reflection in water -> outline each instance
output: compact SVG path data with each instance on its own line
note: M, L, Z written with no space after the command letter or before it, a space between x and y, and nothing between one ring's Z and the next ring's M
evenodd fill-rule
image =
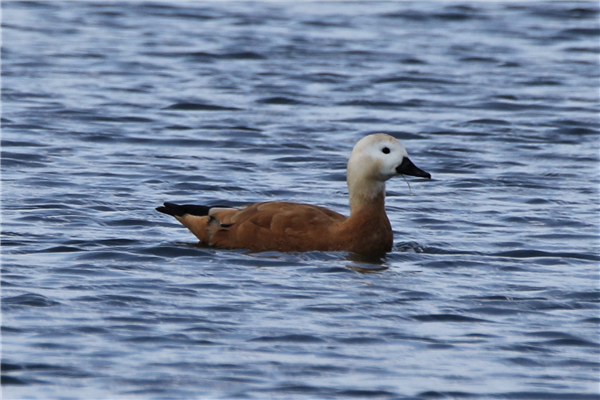
M375 262L371 265L368 264L363 261L360 262L362 263L355 265L346 265L346 267L354 271L364 274L377 273L389 269L389 267L385 265L379 265ZM355 261L357 260L352 260Z

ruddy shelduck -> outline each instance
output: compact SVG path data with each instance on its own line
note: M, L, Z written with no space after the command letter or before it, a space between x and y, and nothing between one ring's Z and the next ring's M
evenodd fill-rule
M196 205L181 205L166 203L155 210L174 217L194 234L203 244L228 249L248 249L254 251L302 252L307 251L345 251L368 255L382 255L391 250L393 245L393 232L385 210L385 182L394 176L407 175L431 179L431 175L414 165L402 144L395 138L386 134L379 133L366 136L355 145L347 164L347 182L349 193L350 213L349 217L320 206L282 201L262 202L239 208L225 208Z

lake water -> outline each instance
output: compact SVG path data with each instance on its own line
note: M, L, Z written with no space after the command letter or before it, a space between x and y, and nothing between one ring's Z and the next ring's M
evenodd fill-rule
M347 398L422 399L599 399L600 348L599 135L599 6L597 2L318 2L3 2L2 9L2 394L4 399L320 399ZM346 161L356 140L373 132L388 132L403 142L415 164L434 175L432 180L394 178L388 184L387 210L395 233L395 249L379 263L364 263L345 253L254 253L199 247L187 229L153 209L164 201L237 206L257 201L286 200L319 204L347 214Z

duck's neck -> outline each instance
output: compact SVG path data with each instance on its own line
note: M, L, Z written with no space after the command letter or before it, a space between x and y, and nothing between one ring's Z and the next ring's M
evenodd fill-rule
M368 182L362 182L358 185L350 181L348 183L349 190L350 212L350 216L366 213L373 214L381 214L385 215L385 182L374 181Z
M367 254L384 254L392 249L393 243L393 232L385 210L385 183L380 181L363 179L353 181L348 179L350 206L351 210L349 218L340 227L340 237L346 237L346 250ZM359 181L358 185L354 184Z
M350 187L350 202L351 212L349 217L346 221L345 225L349 232L349 243L348 250L361 253L380 254L384 254L392 249L393 243L393 233L390 222L385 211L385 183L381 182L379 184L368 188L361 187L355 188Z

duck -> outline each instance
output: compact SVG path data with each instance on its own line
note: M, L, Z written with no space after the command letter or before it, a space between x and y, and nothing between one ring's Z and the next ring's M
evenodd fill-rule
M431 174L417 167L409 158L406 150L399 140L385 133L375 133L358 140L351 153L347 166L347 181L350 211L348 216L318 205L281 201L260 202L239 208L215 207L204 205L166 203L155 210L173 217L194 234L201 244L224 249L245 249L255 252L276 251L281 252L342 251L363 255L381 256L391 251L393 246L393 231L385 209L385 199L386 181L397 176L410 176L431 179Z

